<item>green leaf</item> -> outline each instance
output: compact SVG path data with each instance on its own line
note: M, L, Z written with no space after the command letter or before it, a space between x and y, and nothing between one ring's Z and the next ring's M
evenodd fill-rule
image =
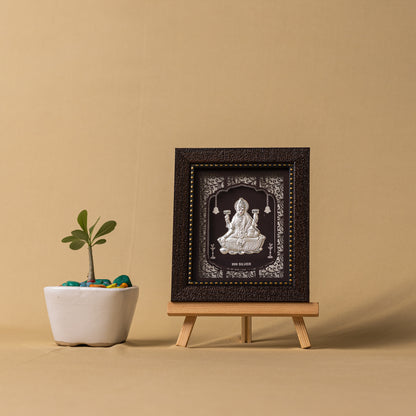
M88 234L82 230L75 230L71 232L72 236L76 238L77 239L82 240L86 242L88 242L89 241Z
M73 236L68 236L66 237L61 240L64 243L71 242L75 240L77 238Z
M100 216L96 221L93 226L89 228L89 233L91 238L91 236L93 231L96 225L100 219Z
M70 244L70 248L74 250L78 250L84 246L85 242L86 241L79 240L75 240Z
M106 243L107 240L105 239L101 239L97 241L92 245L97 245Z
M116 225L116 222L114 221L108 221L102 225L97 233L94 238L94 240L99 237L107 234L113 231Z
M82 230L86 233L88 232L87 223L87 210L82 210L79 214L77 220Z

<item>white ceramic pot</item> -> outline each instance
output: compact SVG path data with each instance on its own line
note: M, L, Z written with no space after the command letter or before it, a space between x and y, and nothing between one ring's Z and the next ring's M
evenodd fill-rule
M91 346L109 346L123 342L127 339L128 334L135 310L139 292L138 286L117 289L54 286L44 288L45 298L52 331L55 342L59 345L73 346L83 344Z

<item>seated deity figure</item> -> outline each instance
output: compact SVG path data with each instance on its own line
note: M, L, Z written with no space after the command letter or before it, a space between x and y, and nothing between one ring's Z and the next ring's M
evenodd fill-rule
M246 200L240 197L234 204L234 208L236 212L231 221L230 220L231 210L224 210L225 221L228 232L219 238L218 241L221 246L220 252L223 254L252 254L259 253L262 249L263 244L265 240L265 236L261 234L257 226L259 209L252 209L253 216L252 218L248 212L249 205Z

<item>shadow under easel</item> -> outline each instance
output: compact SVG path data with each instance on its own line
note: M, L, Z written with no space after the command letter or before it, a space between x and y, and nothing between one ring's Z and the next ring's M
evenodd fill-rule
M188 345L188 348L196 348L213 349L217 348L236 349L285 349L301 349L295 332L292 337L289 336L266 339L255 339L248 343L241 343L239 335L232 337L214 339L206 342L195 343Z
M416 283L412 280L410 284L397 286L380 296L362 304L345 314L346 318L342 323L335 318L325 320L325 328L319 323L314 329L313 344L315 348L326 348L351 349L398 346L416 342Z
M398 346L416 342L416 320L414 316L416 308L416 302L406 307L393 312L386 315L364 321L356 325L344 326L330 332L317 334L313 340L313 344L316 348L357 349L380 347Z
M416 343L416 282L406 285L402 285L367 302L359 305L350 311L344 313L345 319L338 316L331 317L321 304L321 317L311 329L310 334L312 349L363 349L396 347ZM247 348L299 348L295 330L290 329L283 320L280 324L265 326L258 331L254 330L252 343L241 343L239 335L218 338L196 343L190 342L189 348L232 348L236 349ZM277 336L280 325L282 332ZM269 338L268 334L277 334Z

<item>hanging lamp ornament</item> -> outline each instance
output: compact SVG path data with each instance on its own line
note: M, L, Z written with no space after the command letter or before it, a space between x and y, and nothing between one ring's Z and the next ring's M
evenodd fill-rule
M217 206L217 195L215 195L215 206L212 212L214 212L212 213L216 215L220 212Z
M264 210L265 213L268 214L272 211L271 210L269 204L269 196L270 195L266 194L266 206Z

